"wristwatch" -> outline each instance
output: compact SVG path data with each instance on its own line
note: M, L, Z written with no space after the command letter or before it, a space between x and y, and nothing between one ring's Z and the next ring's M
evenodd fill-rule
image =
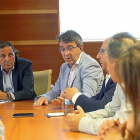
M13 99L10 93L5 93L8 95L5 97L11 100L13 100Z
M6 95L7 93L6 98L10 99L9 98L9 96L7 92Z
M8 93L8 96L10 100L14 100L13 99L10 93Z

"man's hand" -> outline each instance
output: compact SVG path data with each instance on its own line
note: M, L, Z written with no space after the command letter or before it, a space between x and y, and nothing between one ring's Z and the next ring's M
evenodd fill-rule
M64 98L69 98L67 99L72 100L72 98L75 94L79 92L79 90L75 87L71 87L73 88L67 88L62 92L60 96Z
M33 103L33 106L40 106L44 104L44 105L48 105L48 102L45 97L41 96L43 97L40 97L37 101Z
M2 100L6 99L7 94L5 93L0 90L0 99Z
M81 107L79 106L77 106L77 110L74 111L76 112L71 114L69 113L67 114L66 119L67 124L71 131L79 131L78 127L79 125L80 120L84 117L85 117L85 113Z
M75 94L79 92L80 91L76 88L74 87L72 88L68 88L63 91L60 96L61 97L57 97L57 99L52 100L52 102L51 103L56 105L60 105L64 106L64 99L65 97L69 99L70 100L72 100L72 98Z
M63 105L64 107L64 98L60 97L57 97L57 99L52 100L51 103L57 105Z

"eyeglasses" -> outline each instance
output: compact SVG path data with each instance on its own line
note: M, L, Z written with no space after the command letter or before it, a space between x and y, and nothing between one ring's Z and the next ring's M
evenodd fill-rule
M74 47L69 47L65 49L66 48L59 48L58 51L61 52L69 51L70 53L74 48L78 47L76 46Z
M101 54L106 51L105 50L105 49L100 48L100 52Z
M5 59L6 57L6 55L4 54L0 54L0 59ZM8 54L8 57L11 58L14 56L14 52L12 52Z

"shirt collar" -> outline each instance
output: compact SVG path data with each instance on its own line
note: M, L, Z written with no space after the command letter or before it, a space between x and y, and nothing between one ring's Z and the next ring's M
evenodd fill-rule
M106 77L108 79L111 77L107 72Z
M78 64L79 66L80 59L83 53L82 51L78 59L75 64Z
M14 65L9 71L8 73L14 69ZM1 71L4 72L5 72L3 68L2 67L1 65Z

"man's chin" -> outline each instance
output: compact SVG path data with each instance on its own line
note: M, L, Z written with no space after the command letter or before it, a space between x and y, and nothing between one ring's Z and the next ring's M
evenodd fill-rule
M66 61L66 63L70 66L74 65L69 61Z
M13 66L8 66L3 69L7 70L10 70Z

